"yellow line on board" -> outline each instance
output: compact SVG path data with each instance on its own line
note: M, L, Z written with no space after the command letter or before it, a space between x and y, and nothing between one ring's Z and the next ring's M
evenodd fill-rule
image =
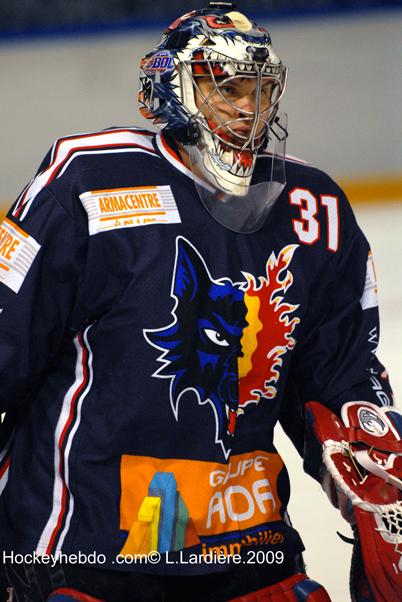
M344 178L340 177L338 181L348 198L351 204L360 203L372 203L386 201L402 202L402 174L391 174L388 176L385 175L374 177Z

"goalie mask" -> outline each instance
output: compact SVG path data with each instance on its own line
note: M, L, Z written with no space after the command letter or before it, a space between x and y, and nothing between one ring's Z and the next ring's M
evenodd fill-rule
M278 116L278 105L285 88L286 70L272 48L270 36L266 29L252 22L229 3L212 1L207 8L191 12L179 18L168 27L155 49L141 60L139 103L141 115L151 120L176 142L183 145L190 161L198 193L209 212L222 224L235 231L252 232L260 227L285 184L284 165L284 151L287 129L285 116ZM257 156L261 158L256 169Z

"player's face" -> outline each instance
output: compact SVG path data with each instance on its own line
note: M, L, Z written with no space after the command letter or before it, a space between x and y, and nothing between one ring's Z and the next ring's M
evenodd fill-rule
M213 127L219 126L219 132L227 135L236 143L245 141L252 131L255 114L259 109L259 117L255 134L257 138L263 133L266 127L266 122L271 104L271 99L273 84L268 78L264 79L261 88L260 105L258 110L258 93L259 86L255 77L233 77L215 81L210 77L206 76L198 78L196 93L196 102L204 117L211 122Z

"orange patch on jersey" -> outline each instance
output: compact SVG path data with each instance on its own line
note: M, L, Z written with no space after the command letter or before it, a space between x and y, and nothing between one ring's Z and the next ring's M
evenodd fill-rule
M280 511L281 504L277 490L278 476L284 466L279 454L257 451L231 457L231 462L227 464L183 459L161 459L152 457L123 455L121 463L121 483L122 489L120 509L120 529L129 531L137 519L144 499L150 495L149 488L151 481L157 473L173 475L176 485L176 497L180 496L188 512L189 528L186 538L186 544L196 541L194 530L199 537L233 531L241 531L265 523L281 520Z
M130 227L134 227L158 223L162 224L177 223L181 222L175 200L171 190L170 186L148 186L144 187L121 188L106 190L88 191L79 196L88 215L89 233L93 235L104 231Z
M12 221L5 217L0 227L0 281L17 293L19 290L41 246L28 234Z

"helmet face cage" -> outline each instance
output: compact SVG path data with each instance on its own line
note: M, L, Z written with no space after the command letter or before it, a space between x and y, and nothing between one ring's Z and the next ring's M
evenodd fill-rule
M212 4L208 8L189 13L178 19L167 29L157 47L142 60L140 81L139 104L142 115L167 131L179 142L186 144L195 144L204 155L203 164L206 178L225 191L230 188L234 194L243 195L250 183L258 150L263 148L268 142L269 128L275 117L286 83L286 70L272 48L270 37L266 29L253 23L245 16L229 8L220 8ZM224 92L225 87L242 81L250 83L253 88L254 103L252 112L242 108ZM269 95L269 103L263 101L262 94ZM208 82L207 93L201 82ZM225 106L224 117L219 109Z
M204 129L223 144L238 150L247 150L256 151L265 143L269 125L275 117L280 99L284 93L286 78L286 68L282 66L273 67L267 64L260 65L254 61L234 61L224 56L215 54L214 58L193 59L189 61L183 61L178 66L180 74L181 91L183 99L196 93L202 102L194 107L193 119ZM222 89L238 80L249 80L255 82L255 106L253 111L248 111L240 107L222 92ZM217 97L224 103L241 115L228 120L223 119L213 102ZM209 79L212 85L211 89L207 95L201 90L199 85L203 77ZM265 86L269 86L269 101L266 108L262 107L262 91ZM232 128L237 125L249 125L249 131L247 135ZM204 112L207 107L214 117L213 122L205 119ZM201 67L206 71L204 75L194 75L197 66ZM190 93L186 95L185 86L190 87ZM226 130L226 135L222 135L222 129ZM262 131L259 127L260 122L263 126Z

